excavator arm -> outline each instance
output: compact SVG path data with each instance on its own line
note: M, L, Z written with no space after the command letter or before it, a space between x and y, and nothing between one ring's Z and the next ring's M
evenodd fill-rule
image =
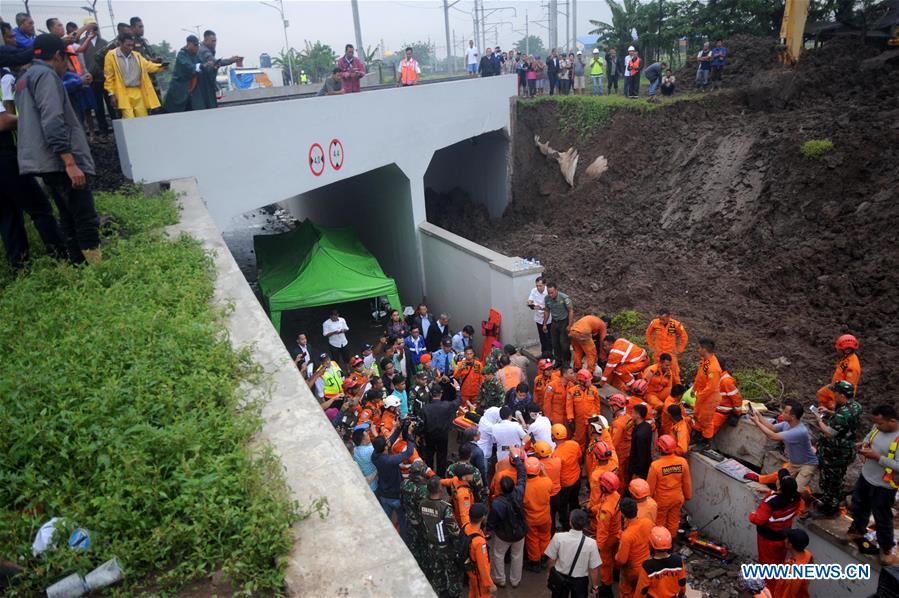
M782 60L783 64L794 64L799 58L804 44L804 32L810 4L810 0L785 0L785 8L780 33L780 40L783 47Z

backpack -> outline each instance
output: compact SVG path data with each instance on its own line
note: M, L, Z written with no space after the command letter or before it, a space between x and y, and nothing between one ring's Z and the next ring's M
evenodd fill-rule
M496 501L503 500L507 507L506 512L506 516L503 518L501 528L497 530L497 536L505 542L516 542L524 538L528 531L522 506L519 502L504 495L497 498Z
M476 563L471 557L471 547L473 538L478 534L474 533L470 534L463 529L457 540L454 553L454 562L461 568L466 571L473 571L476 567Z

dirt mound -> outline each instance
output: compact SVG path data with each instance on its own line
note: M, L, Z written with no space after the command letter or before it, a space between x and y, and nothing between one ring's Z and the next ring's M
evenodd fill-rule
M123 185L129 182L122 173L114 136L110 135L106 138L98 136L91 146L91 151L95 161L96 175L92 182L93 189L101 191L114 191Z
M778 56L775 39L741 34L727 39L724 44L728 52L727 64L724 73L724 80L727 87L736 87L748 85L757 72L770 69L777 64ZM680 90L694 89L697 68L696 53L692 53L687 64L675 73Z
M755 109L742 93L710 94L701 101L675 103L644 114L619 110L606 127L583 140L560 132L555 105L547 103L518 112L514 153L513 201L502 220L490 222L482 208L440 205L435 223L502 252L537 258L547 266L547 274L573 295L578 313L634 308L650 316L662 305L668 306L686 323L692 339L713 335L733 368L772 367L771 361L783 355L793 364L780 369L788 393L807 401L832 374L833 338L847 330L861 336L863 373L860 397L867 404L885 399L899 387L899 373L890 365L899 358L899 260L894 223L899 216L899 67L887 63L875 76L865 76L860 65L872 52L840 43L806 55L803 63L785 74L797 84L791 95ZM571 190L530 141L536 133L556 147L577 146L585 166L601 154L608 159L609 169L598 181L587 181L582 167ZM803 156L801 144L814 139L831 139L834 148L815 160Z

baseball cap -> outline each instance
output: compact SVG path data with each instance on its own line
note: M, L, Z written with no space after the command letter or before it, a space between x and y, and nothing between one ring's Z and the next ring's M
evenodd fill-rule
M373 346L370 344L367 343L362 345L360 353L364 353L365 351L372 350Z
M52 34L41 34L36 37L33 46L33 52L36 59L48 60L59 52L71 56L76 55L68 51L62 39Z

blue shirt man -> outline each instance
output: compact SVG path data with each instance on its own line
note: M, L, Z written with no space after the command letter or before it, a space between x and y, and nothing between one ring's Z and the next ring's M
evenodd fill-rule
M432 365L434 369L439 371L443 375L451 377L456 365L456 354L452 347L450 342L444 341L441 348L432 353Z
M452 348L459 354L463 354L465 350L471 346L471 337L473 334L473 329L469 324L452 337Z
M407 351L409 351L412 360L413 366L417 367L420 362L421 356L425 354L427 351L424 339L421 335L420 331L417 327L413 327L410 336L406 337L404 343Z

